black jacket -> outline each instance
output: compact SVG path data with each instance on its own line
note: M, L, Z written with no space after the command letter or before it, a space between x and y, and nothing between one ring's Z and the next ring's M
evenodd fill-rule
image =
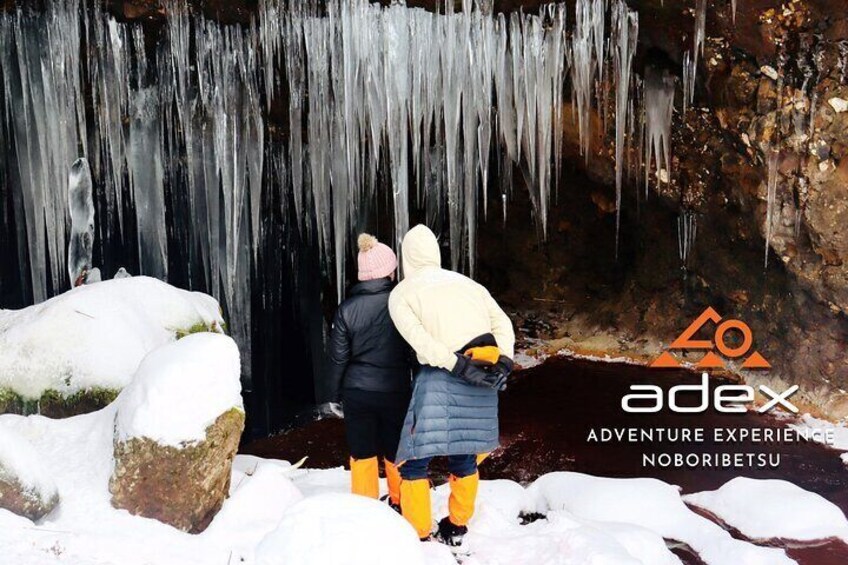
M395 284L388 278L359 282L350 290L350 296L338 308L331 332L329 348L329 401L339 401L341 388L356 389L377 392L396 392L409 390L411 382L411 350L396 329L389 315L388 304L389 295Z

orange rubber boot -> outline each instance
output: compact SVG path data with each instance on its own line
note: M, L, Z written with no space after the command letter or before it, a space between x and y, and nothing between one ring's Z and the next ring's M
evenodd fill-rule
M432 523L430 496L430 484L428 479L417 479L415 480L403 480L400 486L402 515L407 519L416 531L420 539L426 539L431 535Z
M350 459L351 473L351 493L377 499L379 496L379 470L377 457L373 457L366 459Z
M400 505L401 489L401 477L398 467L388 460L384 460L389 497L392 504L396 505Z
M450 474L449 481L450 489L451 493L448 501L450 522L457 526L466 526L474 513L479 481L479 472L460 478Z

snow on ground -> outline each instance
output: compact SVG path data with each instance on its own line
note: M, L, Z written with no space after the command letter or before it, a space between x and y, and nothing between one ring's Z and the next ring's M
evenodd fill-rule
M790 427L801 430L807 429L818 430L829 430L833 435L833 444L826 444L836 450L848 452L848 427L844 422L834 423L813 417L809 414L805 414L800 418L800 423L790 424Z
M234 407L243 410L243 403L241 395L239 350L232 338L221 334L209 333L197 333L153 350L141 363L132 381L121 393L118 399L116 427L118 438L122 440L138 437L146 437L162 445L180 446L185 443L205 440L207 428L221 415Z
M410 565L424 565L425 559L421 544L413 530L406 521L386 504L373 499L347 494L326 493L307 498L291 506L276 529L261 542L257 550L257 565L323 565L329 563L356 565L393 565L399 562Z
M848 522L839 507L817 494L809 492L789 482L781 480L760 480L738 477L726 483L716 491L703 492L684 496L685 501L708 511L749 538L760 540L775 538L803 541L818 540L835 537L848 541ZM791 519L787 519L787 509L791 509Z
M175 339L177 331L185 331L198 326L221 328L223 323L218 303L208 295L179 289L150 277L131 277L78 287L42 303L19 310L0 310L0 388L8 388L27 398L39 398L47 389L69 394L92 387L100 387L118 390L127 384L145 355L154 349Z
M319 470L302 469L285 462L246 456L236 457L229 499L204 534L190 535L155 521L111 508L107 486L112 467L112 425L120 401L96 413L56 421L41 417L0 416L0 430L17 434L30 442L43 469L48 470L59 490L63 503L37 525L0 510L0 561L30 565L134 565L291 564L380 563L383 555L392 562L450 565L457 563L450 550L434 541L419 545L411 528L385 504L348 494L350 474L342 468ZM607 479L575 473L550 473L526 488L509 480L481 481L476 515L458 555L464 565L526 564L671 565L680 562L666 547L663 538L677 539L695 548L707 563L725 565L792 564L781 549L760 547L732 538L726 531L689 509L682 501L677 488L654 479ZM768 508L768 516L746 515L748 532L762 526L768 537L782 536L790 525L773 519L775 515L788 516L788 506ZM844 526L845 518L803 495L808 511L820 515L816 522L823 533ZM448 488L443 485L433 491L433 516L436 521L447 513ZM521 512L543 512L545 517L522 526ZM747 503L748 507L760 505L769 497L763 492ZM714 492L691 497L703 501ZM796 492L786 505L799 499Z
M544 513L554 510L564 510L579 518L601 522L617 522L642 526L663 537L684 542L694 549L707 564L740 563L753 564L766 564L793 563L781 549L761 547L736 539L716 524L692 512L682 501L678 488L658 480L645 478L625 479L602 478L578 473L551 473L537 479L528 489L529 510Z

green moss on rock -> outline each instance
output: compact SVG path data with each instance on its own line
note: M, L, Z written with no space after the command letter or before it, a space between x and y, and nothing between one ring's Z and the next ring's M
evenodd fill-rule
M115 400L120 391L101 387L92 387L67 396L55 390L47 390L38 401L37 412L51 418L64 418L96 411L103 408Z
M24 402L20 395L7 388L0 388L0 414L23 414L23 406Z
M101 387L93 387L68 395L52 389L45 391L40 398L30 398L24 397L8 388L0 388L0 414L12 414L25 415L38 414L52 418L65 418L81 414L93 412L103 408L115 400L120 391Z

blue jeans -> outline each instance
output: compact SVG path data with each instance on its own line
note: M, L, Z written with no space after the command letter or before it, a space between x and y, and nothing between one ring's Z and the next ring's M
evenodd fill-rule
M448 468L450 473L458 478L466 477L477 472L477 456L473 454L471 455L454 455L448 456ZM428 467L433 457L427 457L421 459L409 460L401 465L400 470L401 475L404 480L415 480L428 478Z

